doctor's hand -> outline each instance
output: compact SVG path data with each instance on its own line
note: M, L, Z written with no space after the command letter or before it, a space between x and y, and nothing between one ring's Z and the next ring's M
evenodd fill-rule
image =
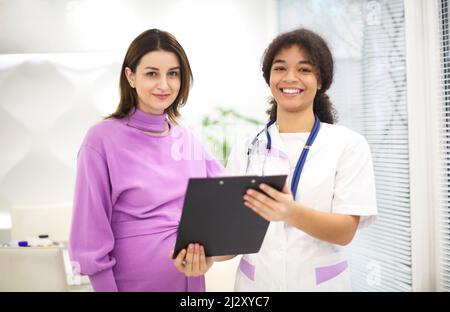
M265 184L260 184L259 188L264 192L257 191L249 188L244 196L244 204L266 220L271 221L282 221L286 222L292 213L295 202L287 183L286 183L281 192Z
M196 243L190 243L187 249L182 249L174 261L174 266L181 272L190 278L190 276L195 277L203 275L207 272L214 262L212 257L206 257L205 254L204 247ZM173 252L172 250L170 256L172 259Z

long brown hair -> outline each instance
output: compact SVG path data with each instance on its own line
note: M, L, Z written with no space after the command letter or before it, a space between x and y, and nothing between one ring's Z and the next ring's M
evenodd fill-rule
M178 116L180 116L179 110L187 101L190 89L193 82L193 77L189 62L185 52L182 47L173 35L167 32L156 29L151 29L142 33L132 41L127 51L122 65L119 84L120 100L115 112L106 118L125 118L138 103L138 96L136 90L130 86L125 74L125 68L129 67L134 73L142 57L146 54L153 51L161 51L172 52L176 54L181 68L180 72L181 80L181 86L177 98L165 111L171 121L175 123Z
M333 80L334 62L331 52L324 39L315 33L307 29L301 28L282 34L275 38L264 52L262 66L263 77L268 85L270 84L270 77L271 69L274 57L283 49L295 45L304 50L308 53L313 64L318 69L318 79L321 85L321 89L317 91L313 104L313 110L318 116L321 121L332 124L337 121L337 114L326 92L331 85ZM274 98L270 98L270 107L267 111L270 120L276 120L277 108L277 104Z

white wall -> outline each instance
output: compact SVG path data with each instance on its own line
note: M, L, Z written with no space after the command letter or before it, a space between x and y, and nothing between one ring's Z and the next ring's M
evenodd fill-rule
M214 108L220 106L235 108L242 113L264 119L265 101L269 93L260 74L260 62L263 50L276 31L274 3L268 0L221 1L209 0L185 1L180 0L150 1L139 0L113 1L91 0L87 1L15 0L0 0L0 144L2 151L0 155L0 211L6 211L13 205L41 204L71 200L73 187L76 152L86 130L92 124L115 109L118 98L117 86L120 67L126 49L133 38L148 28L160 28L172 32L184 47L190 59L194 74L194 85L189 102L182 111L187 124L197 128L203 116L211 114Z
M190 108L202 110L210 106L223 105L241 108L245 112L252 113L257 101L264 101L267 94L259 69L260 61L264 49L276 31L276 14L274 0L169 0L163 1L149 0L68 0L62 1L40 0L0 0L0 54L33 53L59 53L115 51L122 57L132 39L142 31L151 28L159 28L172 32L184 47L191 61L194 73L195 83ZM197 114L186 111L187 116L197 116Z

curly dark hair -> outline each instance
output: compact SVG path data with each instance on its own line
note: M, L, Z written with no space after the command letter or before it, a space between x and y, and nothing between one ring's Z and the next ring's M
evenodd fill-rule
M314 66L317 68L318 76L317 78L321 85L321 89L317 91L313 104L313 110L318 116L321 121L332 124L337 121L337 113L332 104L326 92L332 84L334 68L334 61L330 50L327 44L323 38L310 30L304 28L300 28L292 31L281 34L274 39L265 51L263 57L262 67L263 77L269 86L271 69L274 58L281 50L295 45L304 50L308 53ZM277 108L277 104L274 98L270 98L270 107L267 111L270 120L276 120Z

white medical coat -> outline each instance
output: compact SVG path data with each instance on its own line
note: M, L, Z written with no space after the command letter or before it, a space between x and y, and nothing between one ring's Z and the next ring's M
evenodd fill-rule
M373 222L377 213L373 165L369 146L364 137L351 130L341 126L321 123L321 128L308 154L299 183L295 200L311 208L325 212L360 216L359 229ZM317 239L294 227L283 222L271 222L259 253L243 255L236 276L235 291L351 291L348 263L342 246ZM260 134L251 154L247 173L247 152L253 137L248 138L235 146L231 152L226 170L228 175L258 175L287 174L292 176L291 165L276 126L272 124L269 128L272 140L272 148L269 153L266 148L266 136L264 132Z

